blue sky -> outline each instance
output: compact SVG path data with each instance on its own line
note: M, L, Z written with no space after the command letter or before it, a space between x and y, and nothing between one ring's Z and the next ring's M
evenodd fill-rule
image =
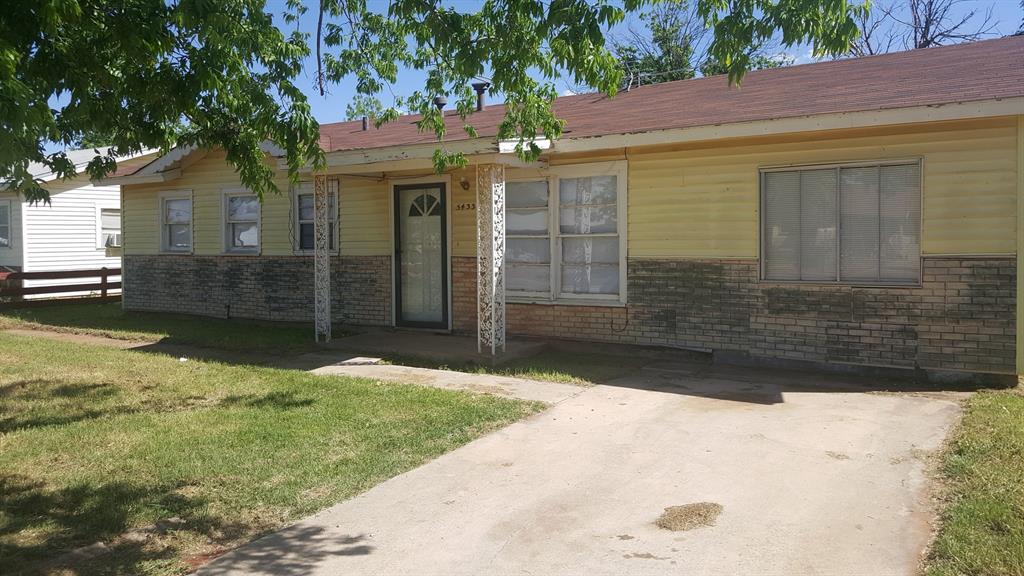
M322 124L344 120L344 109L354 94L352 82L329 86L328 94L321 96L314 85L314 78L316 67L315 59L311 56L307 61L303 78L298 79L299 86L303 88L311 104L314 115ZM992 6L994 19L1000 21L995 31L997 35L1011 34L1020 27L1022 14L1018 0L968 0L957 7L961 11ZM398 81L392 88L397 95L406 95L423 85L424 75L420 70L400 70ZM784 51L798 63L812 62L808 46L795 46ZM622 34L630 28L643 29L635 14L627 17L626 21L609 32ZM312 34L315 28L315 14L307 13L299 24L301 29ZM276 13L283 13L285 0L267 0L268 9ZM479 4L478 0L449 0L449 5L464 6L468 10ZM564 81L559 81L555 83L560 93L567 93L575 87ZM382 10L387 6L386 0L369 0L372 6L378 4ZM60 148L52 143L47 147L47 152L55 152ZM392 103L384 94L381 99L387 106ZM50 105L59 105L55 98Z
M304 87L316 117L322 124L344 120L344 110L354 93L352 84L330 86L330 93L322 97L314 87L315 59L310 57L306 67L308 77L299 80L299 84ZM1018 0L969 0L957 7L961 11L980 8L982 12L988 5L993 7L993 19L1000 21L996 31L999 35L1010 34L1016 31L1020 25L1022 14ZM398 82L392 87L395 93L401 95L407 94L422 86L424 77L421 72L414 70L402 70L399 75ZM785 51L798 63L812 62L809 46L795 46ZM630 26L636 29L642 29L635 15L631 15L611 33L624 32ZM303 30L313 32L315 25L315 15L311 13L306 15L300 25ZM455 6L464 6L469 10L481 2L474 0L452 0L448 3ZM268 0L268 5L279 11L284 5L284 0ZM556 83L559 92L564 93L574 87L562 81ZM383 94L381 99L386 105L391 103ZM382 8L387 5L383 0L379 2ZM369 0L372 6L375 0Z

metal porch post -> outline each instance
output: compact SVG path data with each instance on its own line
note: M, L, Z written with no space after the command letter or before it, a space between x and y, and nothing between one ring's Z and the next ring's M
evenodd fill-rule
M504 166L499 164L477 165L477 232L478 352L494 355L505 350L505 294L504 271L505 239L505 179Z

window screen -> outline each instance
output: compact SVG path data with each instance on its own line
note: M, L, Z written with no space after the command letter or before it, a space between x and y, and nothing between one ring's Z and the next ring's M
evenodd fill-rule
M593 177L569 178L559 180L559 231L561 239L561 292L571 294L619 294L619 254L617 198L618 188L616 176L595 176Z
M164 243L164 249L168 251L187 251L191 249L192 239L191 225L192 221L192 202L190 198L168 198L163 201Z
M506 290L511 293L551 293L551 250L549 228L549 193L547 180L532 181L511 181L506 183L506 269L505 274Z
M897 283L916 282L920 272L920 167L918 163L907 164L862 166L764 172L762 183L763 217L762 243L764 260L763 275L767 280L786 280Z
M11 223L11 201L0 201L0 247L9 247L12 245L11 232L12 228Z
M232 195L226 197L226 248L230 251L255 251L259 246L259 227L260 205L256 195Z

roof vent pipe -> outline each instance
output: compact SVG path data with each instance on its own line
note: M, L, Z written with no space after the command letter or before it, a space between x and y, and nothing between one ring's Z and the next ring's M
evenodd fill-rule
M476 82L471 84L472 87L477 95L477 102L476 111L480 111L484 110L486 106L485 93L490 86L490 82Z
M362 117L362 130L364 131L368 131L369 125L368 116L364 115Z

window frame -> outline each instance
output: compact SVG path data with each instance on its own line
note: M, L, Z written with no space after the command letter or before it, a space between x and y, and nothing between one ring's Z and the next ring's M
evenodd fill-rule
M167 191L163 192L158 195L158 224L160 229L159 252L167 254L193 254L195 243L195 204L192 190L181 190ZM177 249L170 247L169 242L168 225L165 218L166 210L166 202L169 200L189 200L192 208L189 224L189 247L186 249Z
M550 249L550 293L510 292L506 289L506 301L521 303L567 304L617 306L626 304L628 299L627 273L628 259L628 228L627 224L628 188L628 164L624 159L616 161L554 166L539 175L517 175L505 179L510 182L535 181L547 180L548 184L548 234ZM564 238L575 237L617 237L619 258L618 266L619 280L618 294L582 294L563 292L562 287L562 246ZM599 176L616 176L616 233L570 234L561 232L560 221L561 204L559 190L560 180ZM509 237L506 231L506 246Z
M96 222L96 250L118 250L123 248L123 223L122 210L120 206L104 205L100 204L95 206ZM104 235L103 228L103 211L117 211L119 224L118 235L121 239L119 244L108 246L104 244L103 239Z
M780 285L796 284L805 285L898 288L913 288L922 286L923 264L924 199L924 184L925 166L923 157L903 157L877 160L761 166L758 171L758 283ZM887 282L882 280L868 281L842 280L840 271L842 266L841 249L842 219L841 204L842 192L840 170L852 168L864 168L912 165L918 168L918 202L919 210L918 235L919 258L918 276L915 280L892 281ZM825 170L832 169L837 170L836 255L836 280L771 279L766 277L766 260L765 256L766 236L766 208L765 175L769 173L786 172L797 172L807 170Z
M7 206L7 220L6 224L0 222L0 227L6 226L8 231L8 241L7 245L0 245L0 249L13 249L14 247L15 241L13 237L14 231L14 217L13 213L14 203L12 198L4 198L0 200L0 205Z
M222 191L221 214L222 253L226 255L261 255L263 237L262 228L262 204L259 200L258 195L246 188L227 188ZM257 212L255 221L257 232L257 245L251 248L243 247L233 247L231 241L231 224L239 223L228 221L230 198L251 196L257 199ZM249 219L240 222L251 222Z
M315 255L315 249L301 249L301 224L308 221L302 221L300 215L299 196L315 194L315 183L310 181L304 181L292 187L291 202L292 218L291 216L293 254L298 255ZM329 189L331 181L335 183L335 189L328 192L334 196L334 213L328 215L333 217L334 247L328 250L331 255L340 255L340 195L341 187L339 178L327 178Z

